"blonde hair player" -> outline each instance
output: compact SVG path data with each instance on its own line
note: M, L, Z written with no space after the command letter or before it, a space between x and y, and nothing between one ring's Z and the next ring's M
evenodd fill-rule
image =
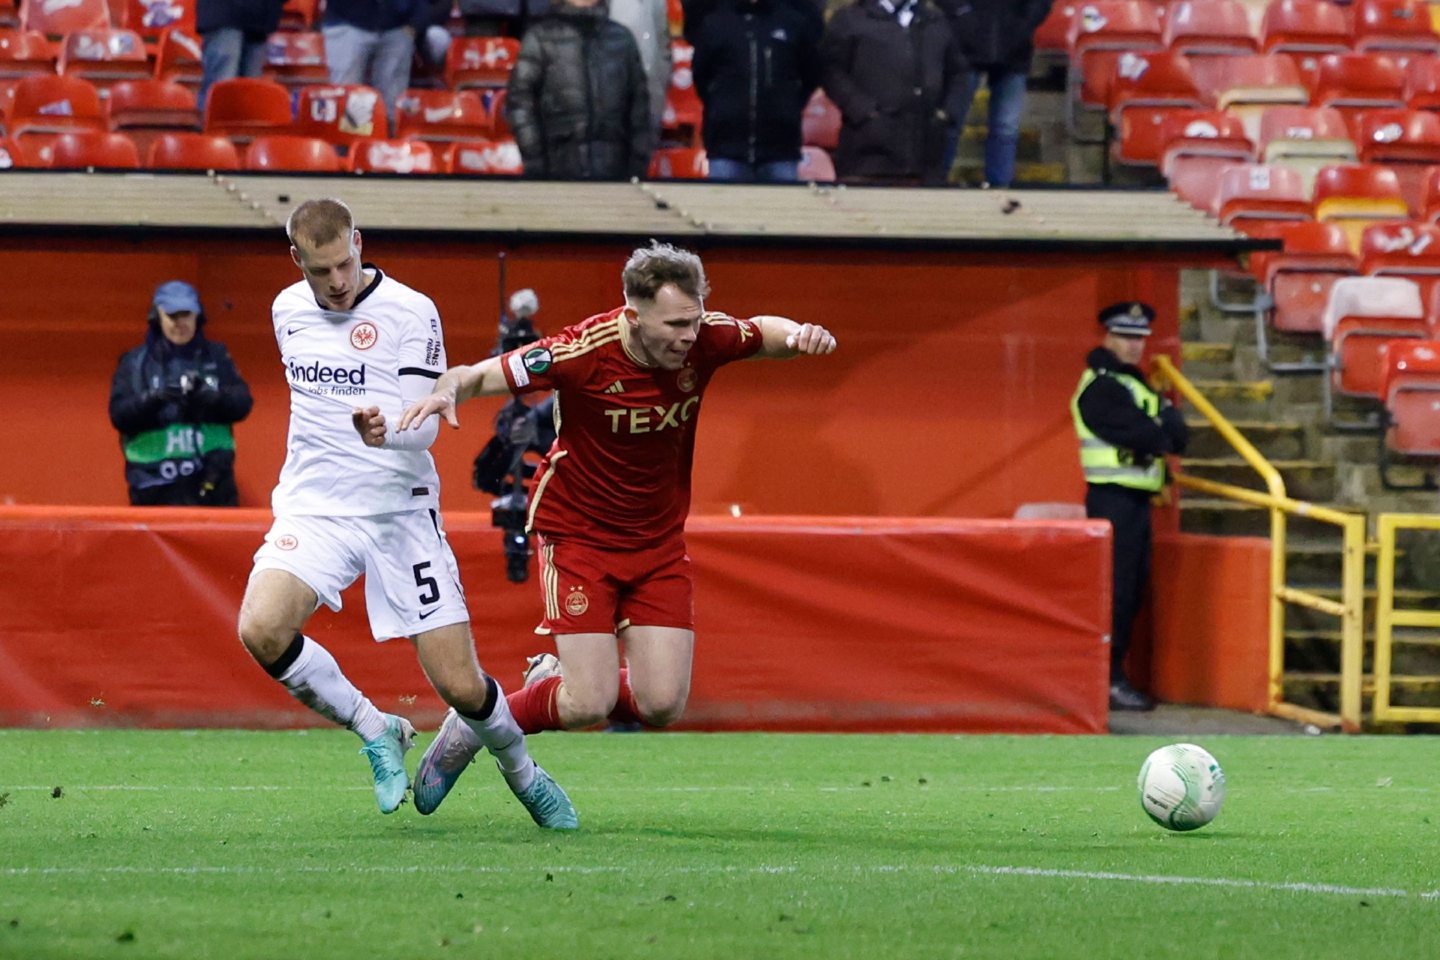
M256 554L239 617L239 637L255 660L303 704L359 735L373 771L376 797L382 814L399 808L410 784L403 762L415 730L406 718L383 713L346 678L332 654L301 631L320 603L339 611L342 591L364 574L367 613L375 640L404 636L412 641L421 667L459 725L494 756L508 786L541 827L573 830L579 823L567 796L533 761L498 683L483 673L477 660L458 568L440 520L438 476L428 449L438 432L434 425L369 443L373 425L423 399L446 368L442 329L433 301L362 260L362 237L347 206L335 198L306 201L294 210L287 224L291 257L303 278L277 295L272 310L274 330L290 387L291 409L287 456L271 500L275 521Z
M688 512L695 431L705 389L720 366L741 359L827 355L836 349L836 339L826 328L771 315L742 319L704 309L708 286L699 256L664 243L652 243L633 252L622 272L624 304L514 351L468 366L456 366L439 379L430 397L408 408L396 427L399 436L427 429L436 414L457 427L456 405L474 396L556 390L557 439L536 473L528 524L538 536L544 617L536 632L553 636L558 654L532 657L523 689L509 696L510 710L526 733L590 726L606 719L662 727L680 719L688 697L694 641L692 580L683 531ZM439 805L480 746L471 729L452 712L420 762L415 801L422 810ZM384 442L390 435L380 428L366 442Z

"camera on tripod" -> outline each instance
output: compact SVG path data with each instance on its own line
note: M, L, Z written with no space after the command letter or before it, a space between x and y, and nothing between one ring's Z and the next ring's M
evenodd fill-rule
M526 455L532 452L543 455L554 440L553 428L549 427L553 402L548 400L532 408L518 397L513 397L497 414L494 435L475 459L472 480L476 489L496 495L491 502L492 526L501 529L507 579L518 584L528 579L531 550L527 528L529 502L526 481L534 474L534 466L526 462ZM530 318L538 311L538 298L533 290L526 288L509 297L508 310L502 310L497 343L491 355L496 356L518 349L540 338ZM501 267L503 297L504 262Z

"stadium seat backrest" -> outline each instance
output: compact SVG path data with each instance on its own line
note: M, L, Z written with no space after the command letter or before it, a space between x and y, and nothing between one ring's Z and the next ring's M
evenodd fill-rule
M0 171L19 168L26 168L31 166L31 159L28 153L18 146L15 142L5 138L0 138Z
M801 182L832 183L837 180L837 175L830 152L821 147L813 145L804 145L797 174Z
M320 0L285 0L279 25L280 30L308 31L315 28Z
M159 135L150 145L147 157L147 166L156 169L192 169L237 170L242 168L241 158L233 143L226 137L210 134L183 132L170 132Z
M1340 6L1327 0L1274 0L1266 8L1262 22L1261 37L1262 49L1268 53L1286 53L1301 59L1327 53L1340 53L1349 50L1351 45L1351 32L1344 13Z
M1431 24L1428 4L1423 0L1358 0L1354 16L1354 47L1359 52L1387 52L1397 56L1412 55L1440 55L1440 41Z
M21 25L23 29L39 31L55 41L74 30L107 29L112 25L111 13L106 0L21 0Z
M1360 157L1363 162L1389 162L1440 163L1440 116L1432 112L1407 109L1385 108L1365 112L1360 116L1358 125Z
M1156 166L1160 160L1162 122L1167 114L1178 109L1203 109L1208 103L1197 88L1187 57L1168 51L1146 53L1125 53L1114 61L1115 74L1108 88L1108 108L1111 122L1117 131L1113 154L1119 163Z
M1340 393L1351 396L1379 398L1384 366L1383 343L1393 339L1423 339L1428 332L1420 289L1414 281L1396 277L1348 277L1336 282L1332 288L1322 324L1322 333L1330 343L1333 388Z
M705 151L701 148L660 148L652 153L647 175L650 179L705 179L708 175L708 161Z
M1388 342L1384 353L1380 393L1388 414L1389 425L1385 439L1386 446L1393 451L1410 455L1440 456L1440 341L1408 339Z
M1179 0L1168 5L1164 22L1162 40L1169 50L1193 56L1251 53L1258 51L1257 37L1252 33L1248 13L1237 0Z
M1302 180L1297 172L1284 167L1261 164L1232 164L1221 171L1218 197L1219 217L1222 222L1244 231L1274 227L1279 222L1309 220L1311 205Z
M204 128L206 132L215 133L238 139L286 131L292 127L291 96L284 86L269 80L239 77L214 83L210 88L206 99Z
M1405 75L1400 66L1387 56L1367 54L1330 54L1320 57L1311 92L1311 105L1339 108L1354 136L1353 126L1362 110L1386 107L1404 107Z
M188 88L174 82L152 79L118 81L109 90L108 112L111 129L134 127L181 127L198 130L202 120L196 104L195 94Z
M337 145L347 145L362 139L385 138L389 131L383 102L378 91L371 87L360 85L316 85L300 88L296 109L295 132L302 135L319 137Z
M446 56L445 72L446 86L456 90L471 87L504 87L518 59L520 43L511 37L493 37L458 37L452 40Z
M445 90L412 89L399 99L396 108L397 136L435 142L466 140L474 141L487 138L492 130L491 118L476 90L453 91Z
M291 86L315 83L329 83L329 77L323 33L316 31L305 32L295 31L278 31L268 36L265 47L265 63L262 73L265 77Z
M1203 91L1207 92L1218 108L1239 116L1252 142L1260 139L1260 116L1265 109L1278 104L1301 106L1309 104L1310 94L1293 60L1280 54L1209 58L1193 65L1197 80Z
M1076 4L1071 0L1059 0L1050 5L1048 13L1033 35L1034 46L1037 50L1049 52L1064 52L1067 48L1068 35Z
M106 127L104 115L95 87L84 79L53 74L24 77L15 85L15 98L7 119L7 130L12 139L22 139L29 134L47 134L73 130L105 131Z
M193 33L195 29L195 9L197 0L126 0L127 11L123 26L138 33L148 41L157 41L165 29L177 27Z
M1220 173L1228 165L1253 161L1256 153L1239 119L1230 114L1211 110L1175 110L1166 115L1161 125L1160 138L1161 150L1160 167L1172 191L1193 205L1214 215L1218 215L1218 190Z
M0 31L0 79L55 72L56 56L53 47L43 34L35 31L4 29Z
M399 139L377 139L360 140L350 146L349 169L353 172L374 172L400 174L440 172L438 163L430 145L424 141Z
M1404 98L1410 108L1419 110L1440 111L1440 58L1430 57L1414 57L1405 64L1405 79Z
M1276 330L1300 333L1320 333L1331 286L1340 279L1358 274L1358 261L1351 251L1346 233L1336 224L1308 221L1281 226L1276 234L1285 246L1279 251L1259 251L1251 256L1251 271L1269 295L1272 303L1270 321Z
M444 149L443 162L447 171L454 174L480 174L518 176L523 173L523 165L518 146L512 138L498 138L490 141L476 142L457 142Z
M59 72L84 78L104 88L118 80L150 77L151 69L143 41L139 34L127 29L110 28L101 30L78 30L67 34L63 43L58 65Z
M1315 219L1322 221L1355 217L1366 218L1391 214L1400 219L1405 219L1406 205L1395 172L1379 166L1363 164L1333 164L1320 169L1315 182L1313 196Z
M339 172L343 171L342 161L329 142L316 137L280 134L256 136L249 144L245 151L244 162L246 171Z
M1158 7L1144 0L1094 0L1075 5L1067 37L1071 71L1079 78L1079 100L1086 105L1101 106L1107 102L1108 83L1114 74L1114 62L1123 51L1142 52L1163 49L1163 37Z
M802 142L807 145L819 146L827 150L833 150L837 147L842 120L839 109L821 89L817 89L808 102L802 114Z
M51 166L56 169L111 168L136 168L140 166L139 154L133 142L126 135L110 132L76 131L59 134L51 144Z
M155 75L157 79L169 80L198 88L203 74L203 50L201 40L193 33L180 28L169 28L162 32L157 50Z

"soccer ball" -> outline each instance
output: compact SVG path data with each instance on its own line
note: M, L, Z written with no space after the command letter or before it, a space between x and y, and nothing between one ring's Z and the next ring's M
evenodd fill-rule
M1177 831L1195 830L1211 822L1219 812L1225 796L1225 776L1217 761L1209 752L1194 744L1176 743L1157 749L1146 758L1139 772L1138 785L1142 807L1154 822L1167 829Z

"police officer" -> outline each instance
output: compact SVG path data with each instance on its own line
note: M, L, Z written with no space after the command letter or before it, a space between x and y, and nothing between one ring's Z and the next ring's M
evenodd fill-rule
M145 341L121 357L112 382L108 416L119 432L131 505L237 505L238 495L234 477L234 444L232 424L249 415L252 397L224 345L204 336L205 317L196 289L181 279L162 283L153 295Z
M1080 460L1087 484L1086 516L1110 521L1113 528L1113 570L1110 708L1120 710L1151 710L1155 702L1129 684L1122 668L1133 624L1149 574L1151 550L1151 499L1161 491L1166 481L1165 455L1183 453L1189 433L1179 412L1152 388L1138 365L1156 312L1142 302L1120 302L1101 309L1098 318L1106 332L1102 344L1089 353L1085 370L1069 406L1080 442Z

